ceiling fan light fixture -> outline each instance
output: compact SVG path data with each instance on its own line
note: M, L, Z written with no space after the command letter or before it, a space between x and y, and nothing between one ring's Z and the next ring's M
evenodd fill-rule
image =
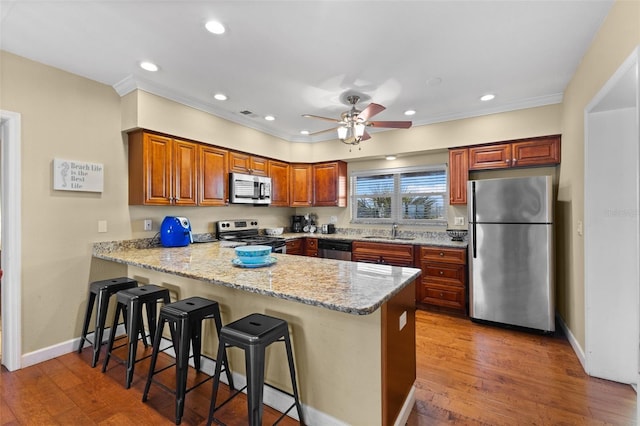
M217 21L211 20L213 21L209 21L205 24L205 28L210 32L214 34L219 35L223 34L226 30L223 24Z
M338 138L342 141L344 142L347 139L348 129L346 126L342 126L337 128Z
M365 127L366 127L364 123L355 123L354 126L354 137L359 141L361 140L363 136L365 131Z

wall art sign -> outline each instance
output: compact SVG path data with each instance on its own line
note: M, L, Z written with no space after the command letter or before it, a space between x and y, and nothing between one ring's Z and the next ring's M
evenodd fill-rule
M53 186L54 190L78 191L97 192L103 192L104 172L104 165L99 163L93 163L53 158Z

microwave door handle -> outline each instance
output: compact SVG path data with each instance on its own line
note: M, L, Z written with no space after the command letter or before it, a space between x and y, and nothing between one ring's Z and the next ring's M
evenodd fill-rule
M261 199L265 198L265 185L264 183L260 183L259 192L259 198Z

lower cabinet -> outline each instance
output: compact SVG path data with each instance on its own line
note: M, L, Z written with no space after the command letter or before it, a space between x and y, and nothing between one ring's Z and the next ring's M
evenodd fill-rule
M303 244L304 240L302 239L296 239L292 240L286 241L286 254L297 255L303 255Z
M413 267L414 263L414 245L372 242L354 241L352 244L352 261L361 262L383 264L394 266Z
M305 256L314 257L318 257L318 239L316 238L305 238L304 247L304 252Z
M416 289L416 300L419 305L434 305L455 310L467 315L467 252L465 248L445 248L421 246L417 255L417 260L422 271L420 282Z

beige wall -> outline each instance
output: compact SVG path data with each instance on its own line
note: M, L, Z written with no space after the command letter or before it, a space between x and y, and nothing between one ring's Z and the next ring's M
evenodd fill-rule
M627 57L640 42L640 1L624 0L615 3L566 90L563 105L563 119L562 162L559 179L558 210L558 272L559 288L557 305L560 314L580 344L584 349L585 339L584 274L584 238L577 233L578 222L584 221L584 111L586 106Z
M584 341L583 240L575 234L576 222L583 219L583 109L590 99L640 41L640 2L624 1L616 3L567 90L564 104L518 111L376 134L372 140L362 145L362 151L352 150L336 141L314 144L292 144L144 92L138 92L120 99L112 88L5 52L0 53L0 109L22 113L22 160L23 340L23 352L27 353L61 343L78 336L85 302L87 281L125 273L122 268L90 261L92 242L150 236L156 233L142 231L141 219L153 218L155 230L165 214L185 215L191 218L195 232L211 232L215 220L244 216L258 217L265 226L286 225L294 209L229 207L213 208L171 208L127 206L127 150L122 130L138 126L179 135L183 137L290 161L321 161L340 158L350 161L351 168L384 166L380 158L387 153L424 153L422 157L399 159L397 164L416 161L441 162L448 147L559 133L563 133L558 219L559 307L561 314L582 345ZM101 194L52 191L51 162L54 157L103 163L105 167L105 189ZM316 209L322 219L336 213L346 225L346 209ZM97 220L107 220L108 233L97 233Z

